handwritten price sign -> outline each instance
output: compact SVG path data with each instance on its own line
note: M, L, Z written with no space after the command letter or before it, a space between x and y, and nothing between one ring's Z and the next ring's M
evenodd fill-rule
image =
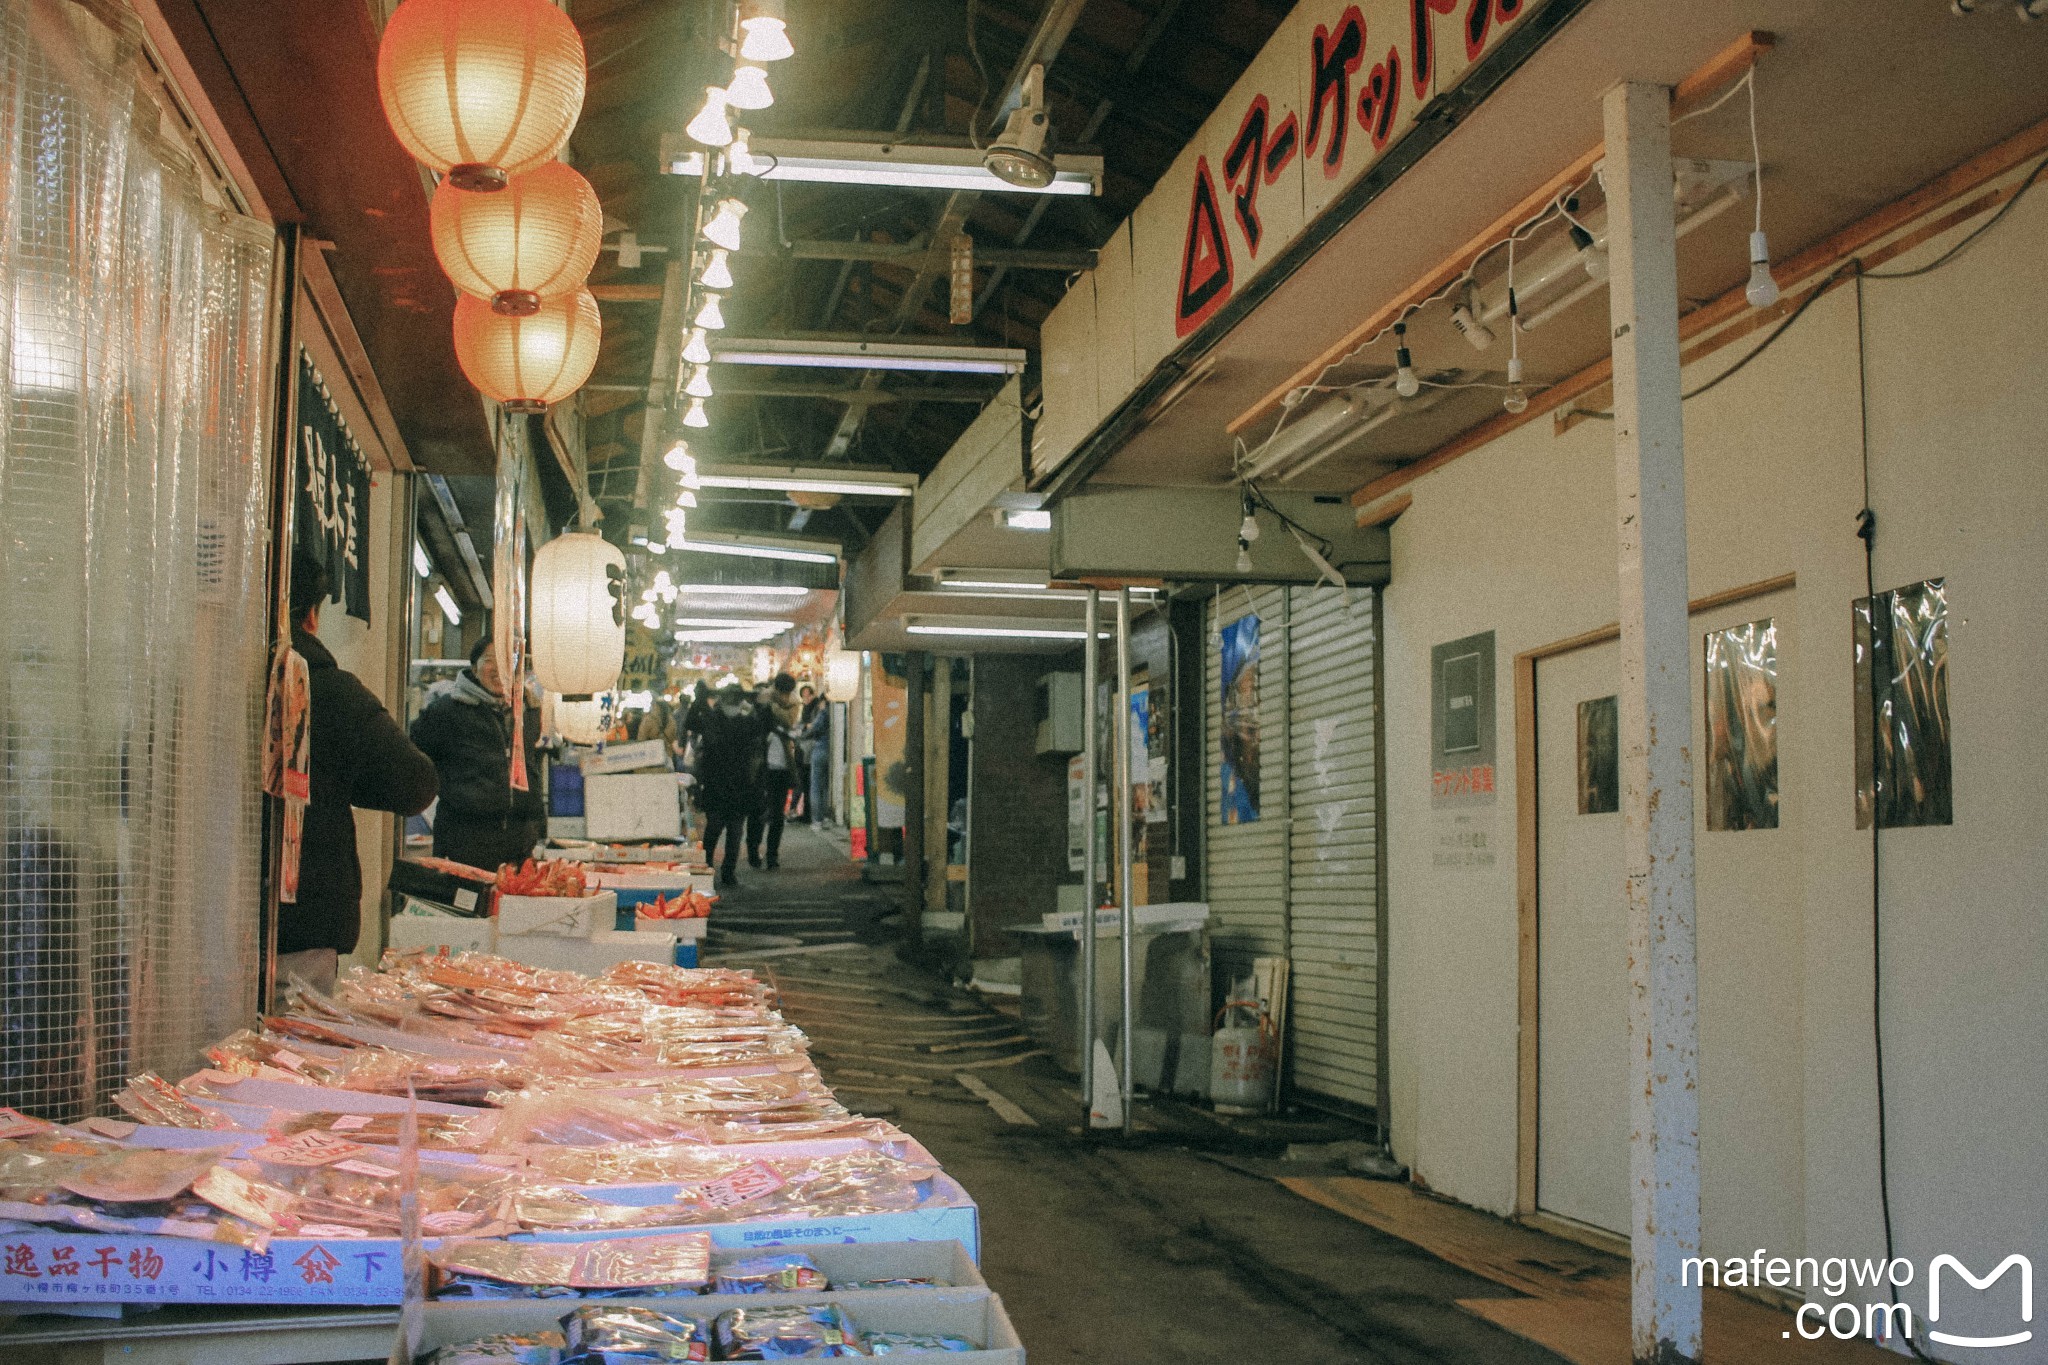
M748 1164L724 1176L700 1186L697 1192L699 1200L708 1207L723 1209L745 1204L764 1197L784 1187L786 1181L773 1169L758 1161Z

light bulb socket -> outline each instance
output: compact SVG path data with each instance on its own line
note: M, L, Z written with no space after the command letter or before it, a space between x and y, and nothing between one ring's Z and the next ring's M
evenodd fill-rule
M1770 251L1766 232L1758 230L1749 234L1749 259L1752 265L1759 264L1769 265L1770 259Z
M451 167L446 176L447 182L458 189L480 193L490 193L502 190L507 187L508 177L506 171L499 167L483 163L461 163Z
M496 293L491 300L492 312L504 316L521 317L534 315L540 311L542 300L536 292L528 290L507 290Z

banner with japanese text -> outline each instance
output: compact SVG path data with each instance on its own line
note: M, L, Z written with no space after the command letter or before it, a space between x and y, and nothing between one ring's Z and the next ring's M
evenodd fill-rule
M299 437L295 525L297 549L325 562L332 599L343 603L348 615L370 622L370 589L366 543L369 530L370 475L368 462L348 430L311 358L301 353L297 407Z

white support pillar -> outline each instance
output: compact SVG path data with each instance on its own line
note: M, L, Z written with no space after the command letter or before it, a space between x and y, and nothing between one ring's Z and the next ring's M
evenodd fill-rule
M1625 82L1604 95L1618 523L1622 676L1618 700L1628 929L1632 1238L1632 1354L1637 1365L1674 1365L1701 1360L1701 1290L1682 1281L1681 1261L1699 1255L1700 1230L1691 696L1680 355L1668 88Z

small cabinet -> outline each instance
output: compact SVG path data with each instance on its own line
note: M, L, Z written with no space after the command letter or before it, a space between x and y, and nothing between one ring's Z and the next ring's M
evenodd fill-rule
M1037 705L1036 752L1040 754L1055 753L1073 754L1084 748L1083 680L1080 672L1056 672L1040 676L1037 689Z

